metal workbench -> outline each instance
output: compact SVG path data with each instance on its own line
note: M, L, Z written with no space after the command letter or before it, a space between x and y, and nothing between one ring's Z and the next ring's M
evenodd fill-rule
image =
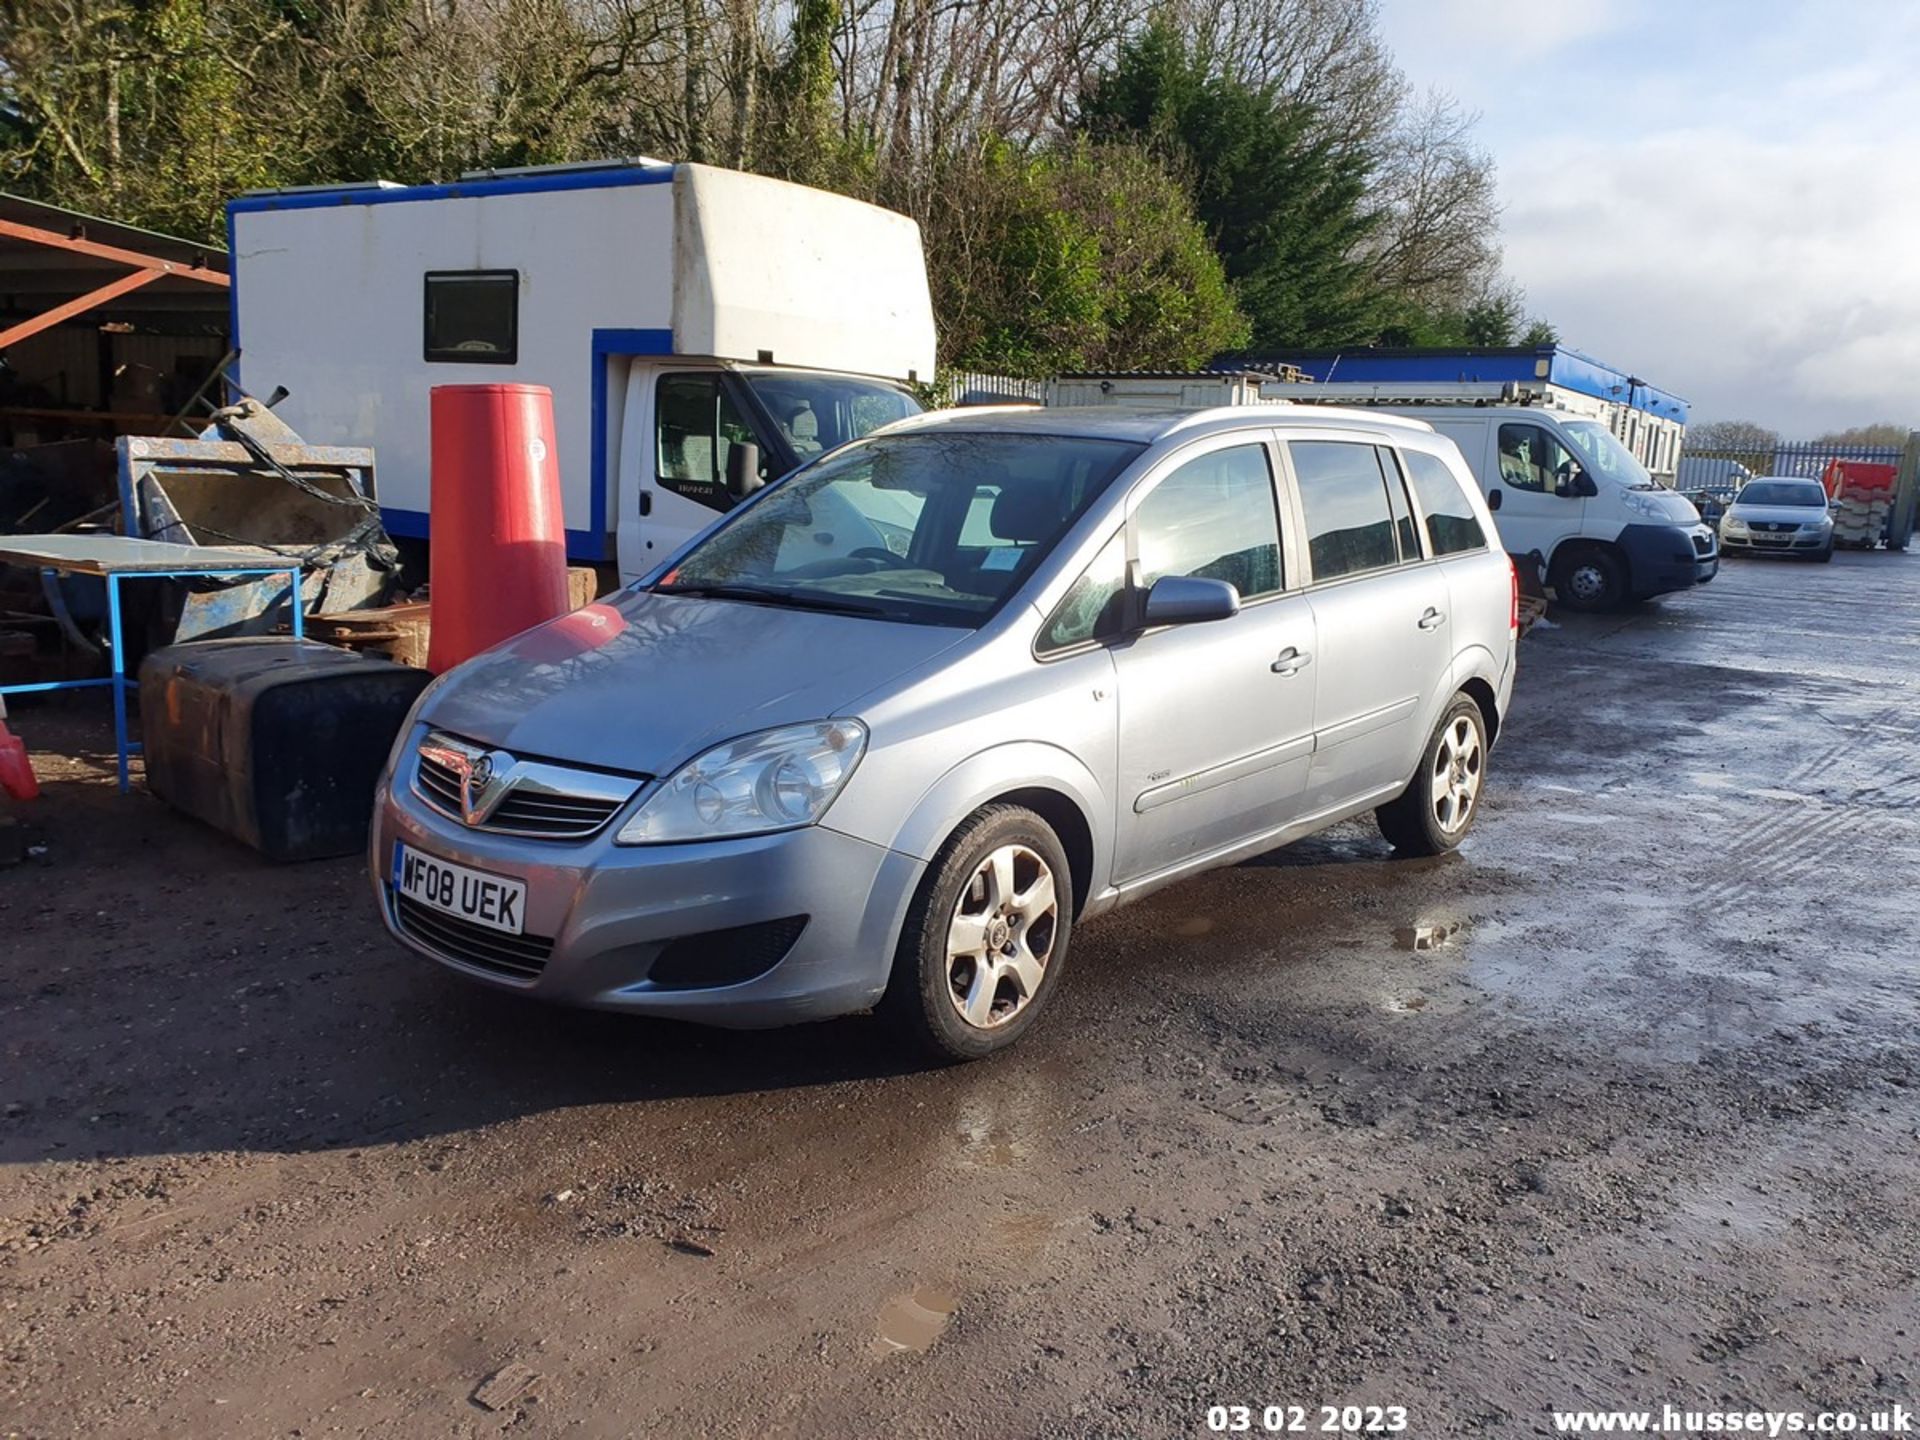
M223 578L285 574L290 578L292 635L303 637L300 562L288 561L265 549L192 546L118 535L0 535L0 565L15 565L47 572L99 577L107 591L111 672L107 677L0 686L0 695L101 687L112 688L119 788L129 790L129 759L138 749L128 738L125 659L119 586L126 580Z

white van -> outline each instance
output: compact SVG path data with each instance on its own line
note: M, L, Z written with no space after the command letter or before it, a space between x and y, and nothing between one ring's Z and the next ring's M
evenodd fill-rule
M1718 573L1718 538L1688 499L1660 486L1602 422L1541 406L1381 405L1386 412L1426 421L1458 446L1483 490L1507 552L1523 559L1536 553L1559 599L1573 609L1595 611L1705 583ZM1276 387L1295 402L1310 399L1308 385Z

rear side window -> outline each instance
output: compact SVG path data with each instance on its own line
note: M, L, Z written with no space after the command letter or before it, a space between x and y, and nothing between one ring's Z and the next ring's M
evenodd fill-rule
M1458 477L1439 457L1424 452L1409 450L1401 455L1424 517L1432 555L1437 557L1486 548L1487 537Z
M1277 592L1282 585L1276 500L1266 446L1254 443L1215 451L1194 458L1167 475L1137 507L1133 521L1142 582L1149 589L1155 580L1170 575L1222 580L1232 584L1244 600Z
M1351 442L1289 441L1289 452L1296 475L1307 530L1308 548L1315 581L1323 581L1398 564L1395 517L1379 456L1374 446Z

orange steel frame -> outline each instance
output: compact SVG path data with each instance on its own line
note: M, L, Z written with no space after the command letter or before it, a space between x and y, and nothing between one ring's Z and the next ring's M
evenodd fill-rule
M0 350L10 345L170 274L224 289L230 285L230 276L195 266L163 260L141 253L0 219L0 236L79 254L118 262L131 267L131 272L33 318L0 331Z

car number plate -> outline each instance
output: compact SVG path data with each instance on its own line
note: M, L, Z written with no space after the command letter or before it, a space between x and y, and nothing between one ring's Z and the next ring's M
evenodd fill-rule
M524 932L525 883L483 872L427 855L396 841L392 866L393 889L431 908L504 933L518 935Z

